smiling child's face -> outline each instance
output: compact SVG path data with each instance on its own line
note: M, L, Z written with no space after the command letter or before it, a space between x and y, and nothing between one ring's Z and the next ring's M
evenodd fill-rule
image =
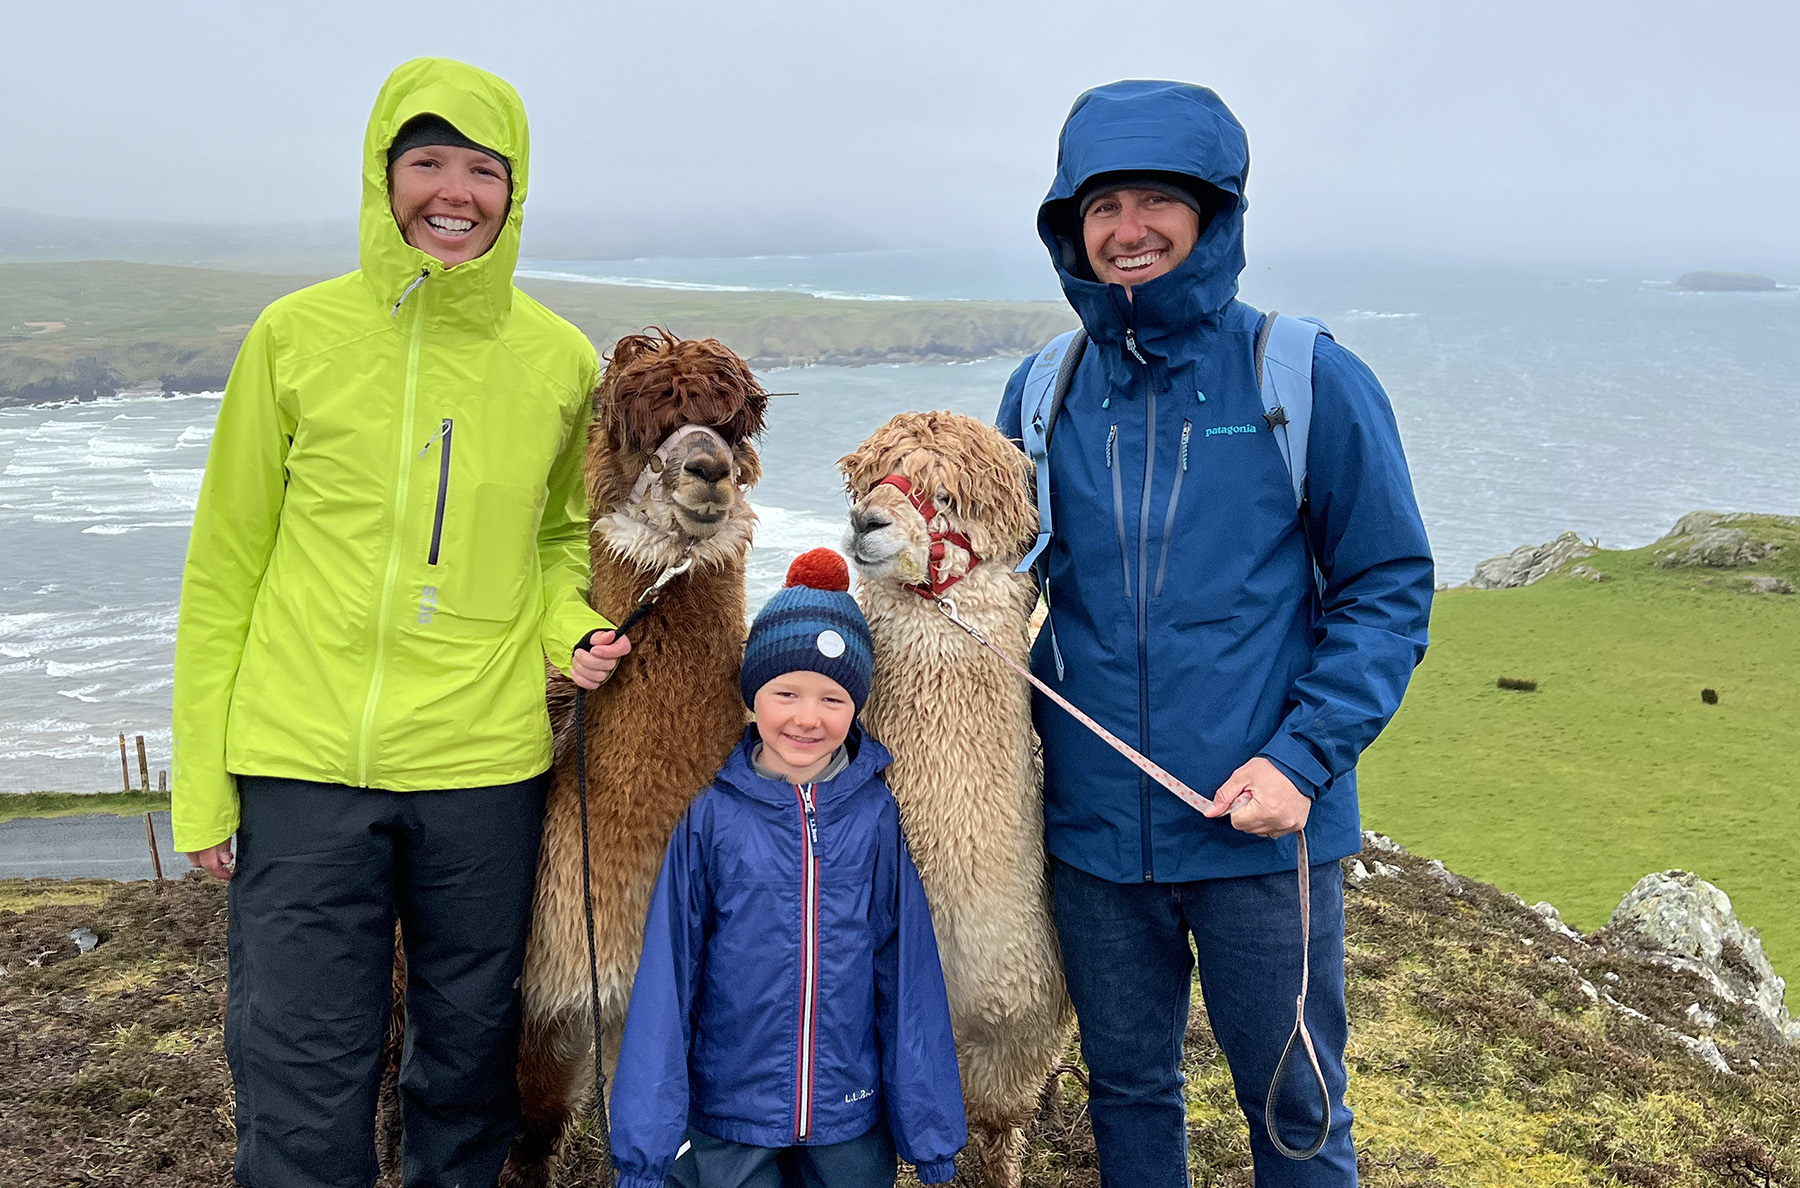
M762 763L801 784L822 771L845 740L856 716L855 704L847 691L833 679L807 669L784 674L768 681L756 693L753 706L758 731L763 745Z

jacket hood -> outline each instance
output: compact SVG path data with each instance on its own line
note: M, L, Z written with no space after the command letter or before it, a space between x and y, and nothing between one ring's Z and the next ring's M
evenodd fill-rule
M1234 298L1244 262L1243 235L1244 192L1249 163L1247 137L1234 115L1211 89L1192 84L1164 81L1122 81L1089 90L1077 99L1060 133L1057 174L1037 216L1039 233L1050 252L1065 293L1090 335L1105 342L1121 337L1126 324L1137 325L1140 342L1153 337L1158 326L1184 330L1221 312ZM1074 199L1086 182L1105 174L1146 174L1187 183L1199 196L1215 190L1216 204L1190 256L1168 274L1132 288L1135 303L1128 301L1123 287L1090 280Z
M751 758L761 739L753 722L716 777L715 783L746 796L784 807L793 805L792 785L784 780L768 779L756 771ZM879 776L892 762L891 754L858 724L852 726L845 743L851 754L850 764L832 780L817 785L817 802L826 804L857 791Z
M420 276L428 274L432 319L443 318L491 331L503 324L511 309L514 272L519 255L523 209L529 181L529 132L523 103L515 89L497 76L461 62L439 58L418 58L398 66L384 83L370 116L365 135L359 237L361 271L385 309L392 309ZM438 115L471 140L504 154L511 170L511 202L504 226L492 247L482 256L448 270L432 256L406 243L392 213L389 192L387 151L404 124L422 114Z

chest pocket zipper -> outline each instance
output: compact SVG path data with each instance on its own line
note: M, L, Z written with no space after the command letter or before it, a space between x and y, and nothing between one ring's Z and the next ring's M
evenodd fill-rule
M451 466L453 419L444 417L439 433L420 452L421 457L427 453L434 441L441 441L439 477L433 525L427 563L435 567L439 562L440 546L449 490Z
M1122 477L1117 448L1118 427L1115 422L1110 428L1106 446L1106 465L1111 475L1111 483L1114 506L1116 531L1120 549L1125 596L1129 599L1133 596L1126 532L1122 488Z
M1189 465L1189 450L1192 427L1191 421L1184 419L1180 439L1179 462L1170 493L1165 521L1161 553L1153 597L1160 597L1165 581L1173 527L1177 516L1183 480Z

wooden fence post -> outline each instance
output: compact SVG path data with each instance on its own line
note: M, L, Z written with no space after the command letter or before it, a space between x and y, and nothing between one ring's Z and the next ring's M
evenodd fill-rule
M135 736L136 746L141 778L141 785L143 793L148 794L150 788L145 736L140 734Z
M153 816L152 812L146 812L144 817L151 859L156 880L160 882L164 878L160 859L157 839L154 830Z
M130 776L129 762L127 752L125 735L121 732L119 736L119 746L123 777L123 790L129 793L132 789L132 782Z
M169 790L168 783L168 772L166 769L158 770L158 791L162 794L167 794Z

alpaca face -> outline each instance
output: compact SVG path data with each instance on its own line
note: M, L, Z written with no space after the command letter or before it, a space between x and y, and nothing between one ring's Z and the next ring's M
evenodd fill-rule
M931 532L960 532L968 538L976 556L986 563L1016 564L1036 532L1036 508L1028 485L1029 463L1022 452L995 429L971 417L947 412L900 413L872 435L856 452L838 461L853 505L843 546L865 580L915 584L930 577ZM934 503L937 516L929 525L905 494L880 480L892 474L902 475ZM966 550L945 541L943 560L935 576L941 578L966 572L975 561Z
M624 336L614 347L597 394L587 456L588 493L596 524L616 552L642 565L665 565L687 555L704 569L725 563L748 547L754 516L743 494L762 473L753 439L762 432L768 398L745 361L714 340L682 340L662 332Z

